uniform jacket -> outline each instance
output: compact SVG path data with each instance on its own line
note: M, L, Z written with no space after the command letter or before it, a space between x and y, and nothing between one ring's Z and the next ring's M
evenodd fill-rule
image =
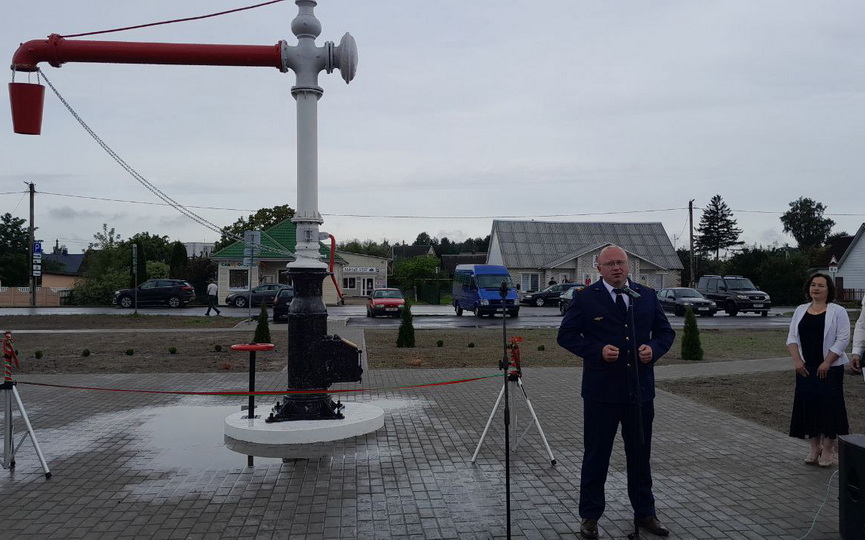
M852 354L858 355L861 357L865 351L865 298L862 299L862 310L855 324L853 337Z
M634 362L627 316L620 311L601 280L574 294L573 299L565 314L558 333L558 344L584 360L581 397L589 400L613 403L635 403L637 398L634 370L628 365ZM629 282L629 287L640 294L640 298L631 298L630 303L634 311L636 348L646 343L653 349L653 360L648 365L638 361L641 396L643 401L651 400L655 397L653 364L671 348L675 334L661 308L653 289ZM621 352L616 362L605 362L601 354L603 347L608 344L618 347Z

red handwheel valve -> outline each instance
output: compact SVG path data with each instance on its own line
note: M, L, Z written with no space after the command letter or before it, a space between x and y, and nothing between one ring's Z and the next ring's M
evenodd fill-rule
M3 344L4 372L4 382L12 382L11 364L14 361L16 369L21 366L17 354L17 352L14 348L12 334L9 330L4 333Z

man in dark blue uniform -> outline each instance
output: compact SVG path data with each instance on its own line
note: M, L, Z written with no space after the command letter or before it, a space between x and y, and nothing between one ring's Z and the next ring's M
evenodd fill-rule
M631 282L627 278L629 270L627 253L619 246L609 245L598 254L598 269L603 279L576 293L565 314L558 333L558 344L583 359L582 395L584 407L584 453L581 474L579 512L582 519L580 533L585 538L598 538L597 523L605 508L604 490L614 439L620 423L626 453L628 493L637 526L664 537L670 533L657 519L653 495L650 463L654 389L653 364L671 348L675 334L661 308L654 290ZM638 410L641 414L642 440L638 421ZM634 328L630 327L632 309Z

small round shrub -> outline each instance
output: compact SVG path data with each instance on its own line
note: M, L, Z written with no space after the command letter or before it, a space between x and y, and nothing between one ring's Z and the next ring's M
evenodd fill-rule
M223 370L227 370L225 371L231 370L232 366L230 362L226 361L224 361L220 364L220 368Z
M39 350L37 350L34 355L36 359L41 359L43 356L43 351Z
M217 343L214 347L215 352L221 352L222 350L222 346L218 344Z
M444 341L442 340L437 340L436 343L437 347L443 347L444 343Z
M134 354L134 350L131 348L127 348L129 349L126 349L125 353L127 356L131 356Z
M177 348L175 347L170 347L168 350L169 353L172 354L176 354L177 352Z
M90 350L85 348L82 352L81 355L82 357L86 357L90 356L91 352Z
M537 350L539 351L543 351L545 350L545 346L542 344L540 345L538 345Z
M468 344L468 348L473 348L475 347L475 343L473 342L469 342Z

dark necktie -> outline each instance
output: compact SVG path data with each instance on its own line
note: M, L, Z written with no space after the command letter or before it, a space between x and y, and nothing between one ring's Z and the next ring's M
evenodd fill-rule
M627 313L627 307L625 303L622 290L614 287L613 291L616 295L616 304L622 313Z

